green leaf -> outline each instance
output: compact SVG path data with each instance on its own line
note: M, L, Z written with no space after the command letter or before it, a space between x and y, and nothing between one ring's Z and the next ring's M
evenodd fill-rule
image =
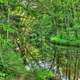
M0 28L4 30L5 31L13 33L16 31L13 27L12 29L12 26L9 24L0 24Z

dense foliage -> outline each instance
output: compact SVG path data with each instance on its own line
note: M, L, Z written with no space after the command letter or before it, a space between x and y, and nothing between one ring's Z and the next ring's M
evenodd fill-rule
M0 80L17 80L20 78L23 80L63 80L64 77L65 79L66 80L78 80L78 79L80 75L80 32L80 1L78 0L33 0L0 0Z

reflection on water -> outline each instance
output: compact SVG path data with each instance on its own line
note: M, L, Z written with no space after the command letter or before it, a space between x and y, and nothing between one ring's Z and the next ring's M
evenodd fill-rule
M70 80L68 77L68 76L67 76L63 73L63 69L61 67L59 70L59 75L57 71L57 66L56 65L54 66L53 67L51 70L53 73L54 74L60 77L60 79L55 79L58 80ZM32 61L32 62L26 65L25 67L27 71L32 70L34 68L35 68L39 69L39 66L35 63L37 62ZM41 68L45 68L49 70L50 66L51 66L50 63L46 62L44 63L40 61L39 63ZM79 80L80 80L80 78L76 79ZM53 79L48 79L51 80L55 80ZM69 76L73 77L72 75ZM70 79L72 80L74 79Z

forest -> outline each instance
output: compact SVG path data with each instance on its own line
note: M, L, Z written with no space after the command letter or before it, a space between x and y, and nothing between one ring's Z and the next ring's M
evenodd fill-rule
M0 80L80 80L80 0L0 0Z

